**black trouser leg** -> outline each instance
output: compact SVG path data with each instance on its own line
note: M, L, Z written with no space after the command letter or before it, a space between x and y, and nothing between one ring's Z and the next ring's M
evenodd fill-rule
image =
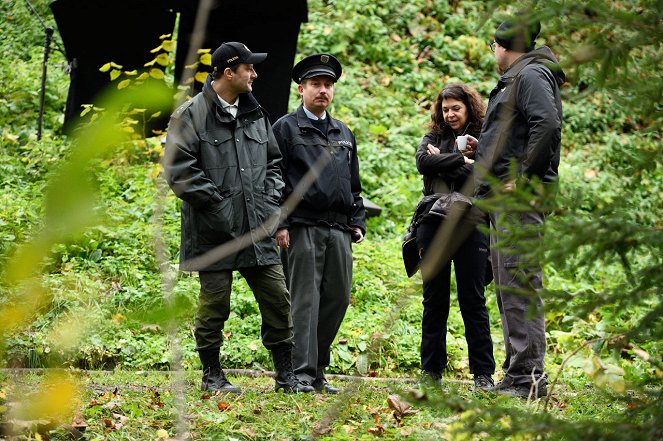
M450 275L451 265L448 263L439 267L438 271L425 275L423 282L423 297L422 336L420 353L422 370L428 372L439 374L445 369L447 364L446 341L446 333L450 299ZM438 225L425 223L420 225L417 230L417 245L425 253L432 241Z
M464 324L466 341L467 341L470 372L474 374L493 374L495 370L495 365L488 313L484 292L485 267L487 263L488 253L488 238L482 233L475 229L461 245L453 257L454 266L456 277L459 304Z

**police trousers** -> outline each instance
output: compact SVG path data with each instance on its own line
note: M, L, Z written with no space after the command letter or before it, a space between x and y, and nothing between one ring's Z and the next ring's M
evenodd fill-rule
M323 377L325 368L329 366L331 346L341 325L349 304L352 279L352 259L351 238L349 232L325 226L295 225L289 228L290 246L281 257L287 260L289 289L291 294L294 331L293 370L300 380L310 382Z

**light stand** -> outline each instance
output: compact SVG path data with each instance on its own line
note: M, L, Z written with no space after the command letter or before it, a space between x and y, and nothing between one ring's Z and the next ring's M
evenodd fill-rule
M43 60L42 73L40 97L40 103L38 120L38 124L37 139L41 140L42 135L43 117L45 101L46 82L47 70L47 66L50 50L52 39L53 41L54 28L50 26L45 28L46 36L44 46L44 56Z

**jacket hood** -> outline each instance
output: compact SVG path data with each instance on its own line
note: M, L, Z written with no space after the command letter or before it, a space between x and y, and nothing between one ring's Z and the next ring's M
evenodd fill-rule
M504 74L502 78L509 78L517 76L520 71L527 65L534 63L540 64L546 67L553 75L560 86L565 82L566 77L559 63L548 46L541 46L541 47L526 53L515 61Z

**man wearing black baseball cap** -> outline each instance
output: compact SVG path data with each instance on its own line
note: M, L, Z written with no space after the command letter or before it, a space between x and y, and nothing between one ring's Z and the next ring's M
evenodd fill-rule
M292 322L290 312L290 298L274 237L280 211L279 202L284 185L279 169L281 154L268 119L252 94L252 83L258 77L253 66L266 58L266 53L253 53L241 42L229 42L221 45L212 55L213 72L208 76L201 92L175 110L171 117L167 134L163 166L168 183L175 194L182 199L180 265L181 271L198 271L201 286L194 335L203 369L202 390L239 393L240 389L229 382L221 368L219 358L224 324L230 314L230 296L234 270L238 271L247 281L257 299L262 317L261 335L264 346L271 351L276 371L276 389L291 392L313 392L313 388L299 383L292 370ZM243 243L236 251L220 252L219 246L236 244Z
M340 327L349 303L352 278L352 242L358 243L363 240L365 232L365 211L362 198L356 142L352 131L342 122L332 117L328 110L333 99L335 84L342 74L341 64L332 54L321 53L306 57L294 66L291 76L303 101L297 110L279 119L274 125L274 132L283 156L281 167L285 185L283 197L287 198L296 191L300 201L278 228L276 239L281 249L292 300L292 312L294 331L293 368L299 380L314 387L317 392L337 393L338 389L330 385L325 377L325 369L330 365L330 348ZM315 182L304 190L296 189L310 169L315 173Z
M546 45L535 49L535 41L541 29L540 22L530 14L519 14L500 24L497 28L491 45L501 76L490 97L476 152L475 173L477 187L476 198L481 199L496 196L494 205L499 208L490 212L491 232L491 255L497 300L502 322L506 354L506 360L503 365L504 378L492 389L499 394L526 398L530 396L539 397L546 395L547 390L544 360L546 345L543 299L538 294L543 288L541 263L530 253L542 245L544 214L541 210L517 211L510 209L503 196L518 189L520 194L528 192L539 202L536 206L545 205L544 197L553 195L557 184L560 155L562 120L562 106L560 88L565 80L565 75L552 52ZM517 241L512 238L515 230L521 235ZM501 182L498 190L493 182Z

